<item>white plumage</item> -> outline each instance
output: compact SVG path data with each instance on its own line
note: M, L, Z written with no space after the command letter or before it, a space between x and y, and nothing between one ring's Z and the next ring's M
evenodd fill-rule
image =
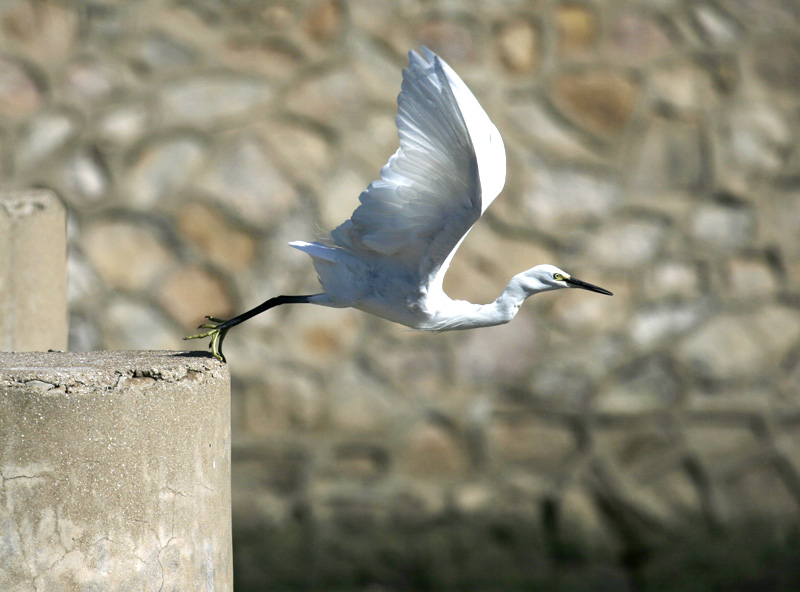
M311 256L324 292L311 296L279 296L229 321L210 318L213 323L200 326L212 330L186 339L211 337L213 354L223 360L221 342L230 328L274 306L287 303L309 303L333 307L352 307L420 330L439 331L495 325L511 321L525 298L537 292L574 286L609 295L609 291L575 279L555 266L541 265L515 276L498 299L484 306L450 299L442 289L443 278L457 249L473 225L503 189L506 171L506 155L501 135L460 77L437 54L422 46L422 54L409 52L409 67L404 70L396 120L401 146L381 170L381 178L372 182L360 196L360 204L349 219L332 231L328 238L315 242L296 241L289 244Z

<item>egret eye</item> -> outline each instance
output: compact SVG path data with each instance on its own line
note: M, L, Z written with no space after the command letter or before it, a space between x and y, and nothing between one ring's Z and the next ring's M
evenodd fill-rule
M553 277L556 281L562 281L564 280L564 276L560 273L555 273L554 272Z

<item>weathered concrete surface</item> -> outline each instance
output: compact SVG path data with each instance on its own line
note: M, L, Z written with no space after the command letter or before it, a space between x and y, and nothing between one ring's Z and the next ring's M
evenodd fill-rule
M226 367L210 357L174 352L97 352L89 353L0 353L0 590L6 592L56 590L218 591L232 590L230 467L230 381Z
M46 190L28 190L24 191L0 191L0 351L66 350L67 345L66 234L65 208L53 192Z

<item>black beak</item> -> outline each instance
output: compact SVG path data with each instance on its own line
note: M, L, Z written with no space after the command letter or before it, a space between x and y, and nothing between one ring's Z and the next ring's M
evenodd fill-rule
M567 283L572 287L579 288L598 293L606 295L614 295L610 291L592 284L582 281L572 277L570 277L563 280Z

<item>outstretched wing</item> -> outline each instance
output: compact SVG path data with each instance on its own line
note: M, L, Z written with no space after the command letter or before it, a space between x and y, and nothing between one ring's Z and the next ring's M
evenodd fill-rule
M355 210L351 218L333 231L330 236L335 245L359 255L382 260L417 283L421 289L440 289L443 276L455 251L466 234L503 187L505 179L505 151L500 134L462 80L443 60L423 46L424 58L415 52L409 52L409 67L403 71L402 90L398 98L398 113L396 120L401 146L381 170L381 179L372 182L360 196L361 205Z

